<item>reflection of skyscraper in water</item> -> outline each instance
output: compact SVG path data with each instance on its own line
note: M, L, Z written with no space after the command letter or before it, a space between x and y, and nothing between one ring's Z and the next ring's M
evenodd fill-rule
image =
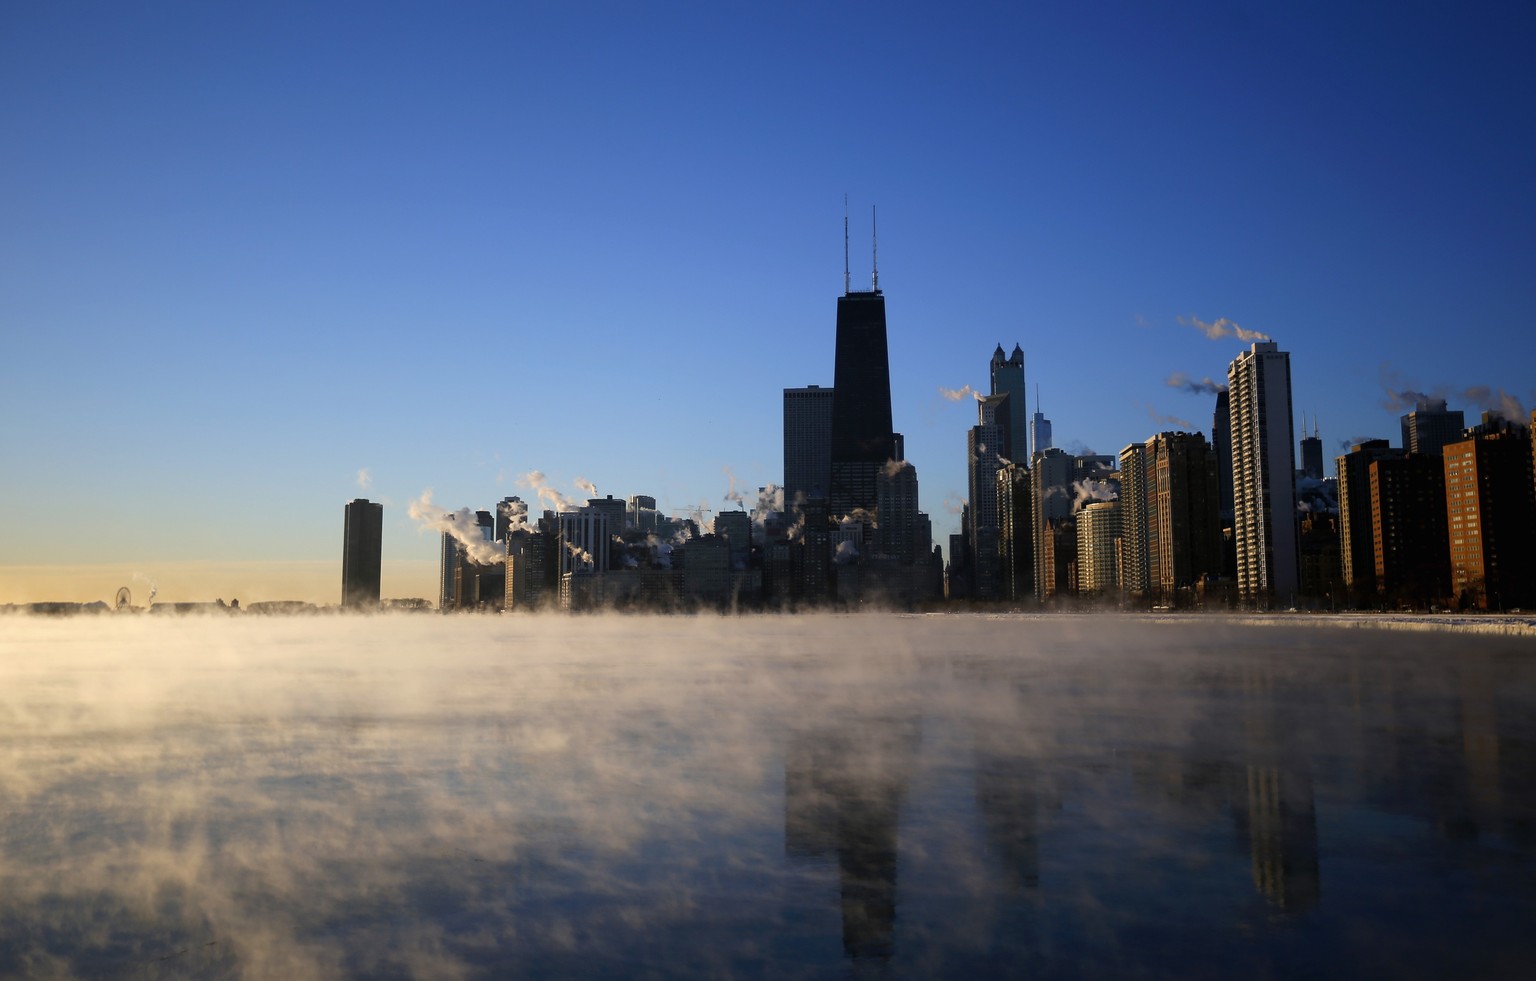
M1287 730L1276 714L1275 679L1271 669L1261 666L1244 671L1246 702L1244 725L1248 762L1243 773L1246 785L1234 789L1234 815L1239 832L1247 835L1255 887L1276 906L1288 912L1301 912L1317 904L1320 893L1317 829L1313 785L1304 761L1286 760Z
M1317 830L1313 789L1310 777L1306 773L1273 766L1249 765L1247 769L1247 794L1237 805L1238 827L1247 832L1255 887L1275 905L1289 912L1298 912L1316 905L1320 894Z
M788 856L800 858L835 856L838 865L844 952L848 957L888 959L894 950L899 816L920 737L916 721L870 718L845 720L832 728L792 734L785 752L785 843Z
M1009 892L1016 893L1025 888L1033 889L1039 886L1039 819L1040 801L1036 786L1036 775L1027 761L1020 757L986 750L978 746L975 752L975 799L987 840L997 857Z

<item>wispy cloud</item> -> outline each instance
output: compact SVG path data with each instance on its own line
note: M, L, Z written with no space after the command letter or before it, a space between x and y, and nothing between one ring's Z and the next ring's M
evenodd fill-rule
M979 399L981 398L980 394L973 390L968 384L958 389L953 389L940 386L939 391L940 395L945 399L953 402L960 401L969 396Z
M1219 318L1213 322L1205 322L1194 316L1177 318L1179 323L1199 329L1208 339L1217 340L1227 337L1234 337L1242 342L1268 341L1273 340L1270 336L1258 331L1246 329L1226 318Z
M368 491L372 485L372 478L370 470L367 467L358 469L356 476L356 484L360 491Z

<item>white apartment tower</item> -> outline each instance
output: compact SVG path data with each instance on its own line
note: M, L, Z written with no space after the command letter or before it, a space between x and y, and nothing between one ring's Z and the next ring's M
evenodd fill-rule
M1294 488L1295 461L1289 353L1279 351L1275 342L1258 342L1230 363L1228 370L1230 431L1238 587L1243 602L1290 605L1299 584L1298 530Z

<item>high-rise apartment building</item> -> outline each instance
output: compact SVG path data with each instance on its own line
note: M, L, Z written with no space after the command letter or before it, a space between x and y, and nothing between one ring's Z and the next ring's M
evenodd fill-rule
M1144 458L1147 474L1148 503L1145 508L1148 525L1148 583L1165 604L1173 604L1180 591L1193 587L1203 576L1220 574L1222 562L1216 460L1202 433L1165 432L1146 441Z
M1336 468L1339 509L1340 560L1343 583L1352 604L1373 603L1377 596L1375 580L1374 521L1371 497L1370 467L1376 460L1400 458L1406 454L1404 450L1390 447L1388 440L1366 440L1354 445L1349 453L1336 457Z
M994 396L1009 396L1006 410L1009 438L1005 446L1000 448L1000 455L1012 462L1027 465L1029 454L1026 428L1027 406L1024 357L1021 347L1017 343L1011 355L1005 356L999 343L990 362L990 394Z
M1489 609L1527 606L1536 601L1536 492L1532 474L1533 461L1529 433L1519 424L1490 425L1487 419L1483 425L1467 431L1468 438L1443 447L1452 591L1462 603Z
M1440 456L1443 448L1448 443L1460 441L1465 424L1463 410L1448 410L1445 399L1427 399L1417 401L1414 410L1401 416L1402 446L1409 453Z
M1238 593L1242 602L1291 604L1299 585L1297 514L1295 504L1295 444L1292 419L1289 354L1270 341L1257 343L1230 363L1228 373Z
M1446 520L1445 471L1440 457L1413 453L1378 459L1370 464L1369 472L1375 588L1384 600L1423 607L1439 600L1449 591L1449 558Z
M378 606L381 594L382 522L383 504L357 498L344 507L344 536L342 602L343 608L370 609Z
M1121 533L1121 509L1118 499L1087 504L1076 514L1077 556L1077 588L1079 593L1101 595L1115 592L1118 587L1117 558Z
M1145 458L1146 445L1134 443L1124 447L1119 456L1119 468L1121 487L1122 552L1119 573L1123 590L1129 596L1141 596L1150 593L1149 566L1150 547L1148 542L1149 524L1148 506L1152 503Z
M785 490L786 506L792 507L797 498L828 496L830 490L832 426L834 390L813 385L802 388L787 388L783 390L783 485Z

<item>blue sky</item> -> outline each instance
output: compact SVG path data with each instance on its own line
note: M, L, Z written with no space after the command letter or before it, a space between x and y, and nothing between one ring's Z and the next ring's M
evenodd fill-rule
M930 4L10 4L0 17L0 566L114 564L152 570L192 562L335 562L338 581L342 504L360 494L386 502L386 560L430 565L436 544L405 513L427 487L439 505L487 507L535 468L566 492L578 476L617 496L647 492L668 508L723 507L728 475L751 487L781 479L781 389L831 381L835 300L842 288L843 196L851 201L854 284L868 283L869 207L879 206L880 281L888 302L894 414L940 536L954 529L974 406L943 400L938 388L983 387L993 345L1020 343L1060 444L1110 452L1184 420L1208 433L1212 401L1165 385L1171 373L1219 378L1243 345L1180 322L1226 318L1291 351L1296 411L1319 415L1329 454L1350 437L1398 435L1384 387L1457 394L1478 385L1535 403L1536 79L1528 58L1534 15L1509 5L1464 11L1441 5L1075 4L942 10Z

